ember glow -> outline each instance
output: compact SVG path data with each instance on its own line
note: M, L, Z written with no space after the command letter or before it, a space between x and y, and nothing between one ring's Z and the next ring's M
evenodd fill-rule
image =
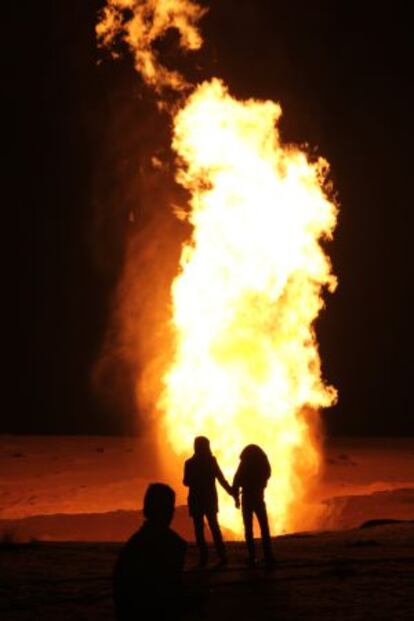
M312 162L302 150L282 143L277 127L282 108L272 101L238 100L231 96L226 85L217 78L196 87L173 117L174 133L172 147L177 155L177 181L191 193L188 218L193 227L192 238L183 247L177 276L172 284L172 321L175 343L175 353L164 376L164 390L157 402L166 436L177 454L183 458L190 453L194 436L203 434L210 438L213 450L226 476L231 479L243 447L250 443L259 443L269 456L273 472L266 495L272 532L276 534L303 527L307 495L320 470L322 458L318 442L319 409L331 405L336 400L336 390L323 382L314 323L324 304L321 294L324 288L333 291L336 285L329 260L319 242L331 238L336 224L337 209L326 191L327 162L321 158ZM242 532L241 520L230 497L221 497L221 521L238 535Z

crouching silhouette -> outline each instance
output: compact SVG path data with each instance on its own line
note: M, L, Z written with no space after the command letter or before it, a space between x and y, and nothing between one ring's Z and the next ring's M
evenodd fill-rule
M114 571L114 595L116 612L118 621L130 621L140 619L176 620L181 618L183 596L182 589L182 573L187 543L169 527L174 513L175 493L169 486L157 482L148 487L144 500L144 512L145 520L142 526L128 541L121 550Z
M252 444L245 447L240 456L240 463L233 481L233 490L236 506L240 506L239 497L240 487L242 491L242 499L241 503L246 542L248 551L248 564L252 566L256 565L256 554L253 536L253 515L255 513L260 526L264 558L266 566L271 568L274 564L266 507L264 499L264 491L271 474L271 468L267 456L259 446Z

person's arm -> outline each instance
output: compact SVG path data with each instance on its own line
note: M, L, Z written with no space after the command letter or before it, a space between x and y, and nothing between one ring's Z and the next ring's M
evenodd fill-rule
M184 467L184 473L183 484L188 487L190 484L190 479L189 472L188 463L186 460Z
M221 485L227 492L229 495L233 495L233 490L232 488L225 478L220 468L216 459L214 457L215 467L215 475L217 479Z
M240 486L241 488L240 481L240 472L241 466L240 464L237 470L233 479L232 489L236 507L239 508L240 506Z

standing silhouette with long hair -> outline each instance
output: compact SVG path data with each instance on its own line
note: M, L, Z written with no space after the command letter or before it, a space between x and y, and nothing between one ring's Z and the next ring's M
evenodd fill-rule
M194 455L185 462L183 484L189 487L188 501L189 513L193 520L196 540L199 551L199 566L206 566L208 558L208 552L204 534L204 517L207 520L220 561L219 565L224 566L227 562L227 557L225 547L217 517L218 509L218 499L216 487L216 479L229 494L233 495L232 488L226 480L215 458L212 454L208 438L200 436L194 439Z
M236 506L240 507L239 495L241 487L242 493L241 505L248 555L248 564L252 567L256 565L256 554L253 536L253 515L255 513L260 526L265 565L269 568L273 567L274 563L266 507L264 499L264 491L271 474L271 466L265 453L258 445L250 444L243 449L240 456L240 463L233 480L233 490Z

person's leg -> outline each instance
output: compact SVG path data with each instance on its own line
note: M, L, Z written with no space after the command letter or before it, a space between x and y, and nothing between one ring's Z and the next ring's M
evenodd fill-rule
M264 558L265 562L269 565L273 563L274 559L272 550L271 539L269 529L267 513L265 504L264 499L260 499L255 505L255 510L261 531L262 543Z
M245 539L247 547L248 553L248 559L249 563L253 565L255 562L255 548L253 536L253 513L252 508L249 503L242 499L242 514L244 526L245 535Z
M227 558L226 551L217 517L217 513L213 512L209 512L206 517L208 521L209 526L213 539L216 550L221 562L227 562Z
M196 542L199 552L199 564L203 566L207 564L208 551L204 535L204 516L202 513L198 513L192 516L193 520Z

